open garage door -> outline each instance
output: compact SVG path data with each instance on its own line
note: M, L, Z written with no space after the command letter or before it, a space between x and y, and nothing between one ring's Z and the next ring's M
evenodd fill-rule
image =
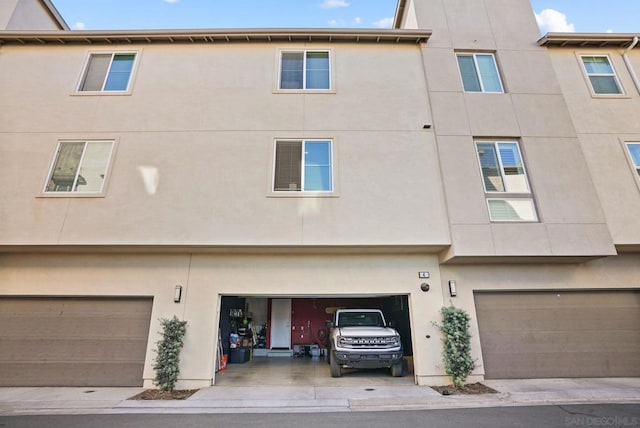
M541 378L564 377L631 377L640 376L640 365L637 360L640 353L640 291L590 291L573 291L497 292L478 292L474 294L486 378Z
M0 302L0 386L143 386L143 369L149 330L152 302L151 298L49 298L1 297Z
M234 368L238 368L237 363L243 364L247 371L258 370L269 370L269 377L256 373L255 378L246 373L243 377L233 375L233 380L236 385L264 384L271 379L282 382L292 376L291 382L299 383L304 381L311 372L326 379L330 377L327 361L327 341L329 330L326 323L331 321L336 308L360 308L381 309L388 321L392 323L401 336L409 374L413 372L412 355L411 330L407 295L360 297L354 296L313 297L303 296L279 296L275 297L263 296L223 296L221 302L219 340L219 352L228 356L227 361ZM302 360L309 360L302 375L290 367L301 367ZM228 370L216 377L216 384L229 374ZM278 360L276 365L261 360ZM384 369L385 377L389 376L389 369ZM312 364L319 364L319 369L312 368ZM286 334L282 333L283 327L287 329ZM314 383L314 379L310 377L309 382ZM366 376L364 369L361 374ZM287 360L291 366L287 367Z

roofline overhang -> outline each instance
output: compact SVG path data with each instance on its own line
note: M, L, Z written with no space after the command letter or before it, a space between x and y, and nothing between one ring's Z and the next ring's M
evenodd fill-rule
M640 34L626 33L548 33L538 40L538 45L546 47L591 48L598 47L603 48L607 47L612 48L625 48L629 46L633 43L634 37L639 37Z
M61 30L68 30L70 29L68 25L62 16L57 9L50 0L40 0L40 1L48 11L51 16L57 23Z
M163 43L266 43L270 42L343 43L402 44L415 44L426 43L431 35L431 30L366 29L348 30L323 29L186 29L184 30L125 30L91 31L0 31L0 45L12 44L21 45L57 45L74 44L97 45L101 44L114 45L150 44Z

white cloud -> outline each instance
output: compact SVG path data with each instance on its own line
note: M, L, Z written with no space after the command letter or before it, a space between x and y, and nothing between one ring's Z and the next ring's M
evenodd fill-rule
M85 30L86 26L85 27L85 23L81 22L76 22L73 27L74 29L79 30Z
M393 24L394 20L392 17L388 17L390 18L385 18L380 20L373 23L374 26L380 28L391 28Z
M575 32L575 25L568 22L565 14L553 9L544 9L538 14L537 12L535 15L536 20L540 29L543 34L549 32Z
M353 19L353 23L356 24L361 24L362 20L360 17L356 17Z
M612 33L615 32L611 29L608 29L607 28L606 33Z
M324 0L321 7L324 8L328 9L337 8L345 8L350 6L350 4L345 0Z
M164 2L172 4L177 3L181 0L163 0Z
M339 24L337 20L333 19L329 21L328 20L328 25L333 26L338 26L338 24Z

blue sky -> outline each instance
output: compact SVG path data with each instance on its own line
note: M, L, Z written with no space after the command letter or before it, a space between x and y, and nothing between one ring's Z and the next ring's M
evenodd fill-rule
M397 0L175 0L52 0L71 28L91 30L114 29L244 28L387 28L391 26ZM640 0L530 0L543 34L549 31L602 32L640 33Z

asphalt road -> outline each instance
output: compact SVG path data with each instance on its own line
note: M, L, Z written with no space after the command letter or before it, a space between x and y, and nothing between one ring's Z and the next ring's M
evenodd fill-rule
M227 428L279 428L284 427L307 428L329 428L333 427L370 428L441 427L445 428L480 427L492 428L509 427L640 427L640 404L591 404L589 405L565 405L460 409L381 412L296 413L280 414L145 414L18 416L0 416L0 428L116 428L152 428L200 427Z

